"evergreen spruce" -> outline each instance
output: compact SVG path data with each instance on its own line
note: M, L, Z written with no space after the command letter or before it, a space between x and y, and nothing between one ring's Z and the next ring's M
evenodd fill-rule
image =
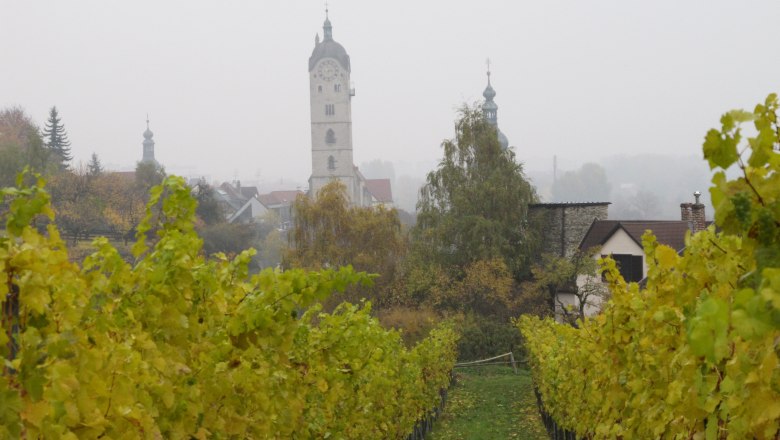
M68 167L68 162L72 160L70 145L66 132L57 111L56 106L50 109L50 114L43 131L43 135L47 149L54 155L52 159L56 161L60 169L64 169Z
M102 165L96 153L93 152L90 161L88 165L88 175L93 177L101 175L103 171Z

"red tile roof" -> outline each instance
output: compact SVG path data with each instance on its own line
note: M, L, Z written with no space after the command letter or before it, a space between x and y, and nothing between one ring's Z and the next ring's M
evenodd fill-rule
M269 193L263 194L258 195L258 199L261 203L267 207L273 205L290 204L294 202L299 195L304 194L302 191L296 190L288 190L286 191L273 191Z
M618 229L623 229L637 244L641 246L641 238L646 230L652 231L655 235L658 242L669 246L678 251L685 247L685 235L689 228L688 222L682 221L648 221L644 220L636 221L606 220L594 220L579 247L582 251L595 246L603 245Z
M366 186L369 191L376 200L381 203L391 203L393 202L391 186L390 179L366 179Z
M277 203L274 197L269 194L259 194L257 198L264 206L268 207L271 205L273 205L278 204Z

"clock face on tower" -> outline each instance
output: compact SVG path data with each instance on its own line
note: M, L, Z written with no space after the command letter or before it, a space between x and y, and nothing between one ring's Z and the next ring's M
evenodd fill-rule
M328 81L332 81L337 75L339 70L338 66L334 61L330 60L324 60L319 66L317 72L318 77L323 80Z

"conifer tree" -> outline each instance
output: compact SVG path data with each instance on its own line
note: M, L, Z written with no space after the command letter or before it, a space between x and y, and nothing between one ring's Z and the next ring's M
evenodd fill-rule
M102 165L96 153L93 152L90 161L88 165L88 175L93 177L101 175L103 171Z
M60 169L65 169L69 165L66 163L72 160L70 145L67 134L59 116L55 105L51 108L49 117L43 130L43 135L47 149L54 155L53 160L57 162Z

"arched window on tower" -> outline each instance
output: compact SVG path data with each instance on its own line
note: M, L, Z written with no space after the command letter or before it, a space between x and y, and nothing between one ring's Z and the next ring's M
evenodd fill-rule
M331 170L335 170L336 168L336 161L334 157L333 156L329 156L328 159L328 169Z
M335 133L332 129L328 129L326 133L325 142L328 144L332 144L336 143Z
M318 85L318 92L321 93L322 91L322 85Z

